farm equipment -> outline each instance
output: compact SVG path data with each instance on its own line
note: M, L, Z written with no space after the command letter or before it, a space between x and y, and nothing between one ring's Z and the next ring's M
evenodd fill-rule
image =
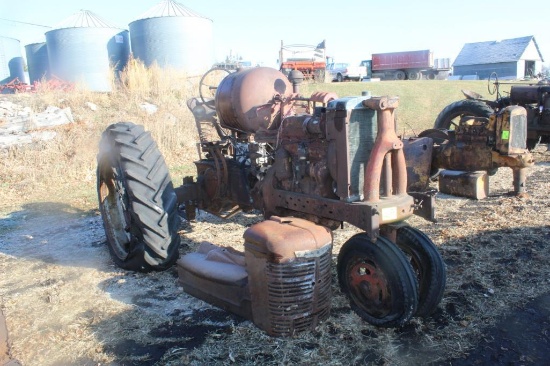
M31 91L33 88L32 86L24 82L20 81L18 77L16 77L9 82L5 84L0 85L0 94L11 94L15 93Z
M250 319L271 335L286 335L312 327L329 314L330 298L331 231L347 222L365 231L350 238L339 250L337 262L338 281L356 313L371 324L386 327L401 326L415 316L427 316L435 310L442 297L446 280L445 265L433 242L421 231L407 225L405 220L415 214L434 220L433 193L408 193L407 174L403 141L396 136L394 113L399 103L398 98L365 96L338 98L334 93L316 92L307 98L298 92L303 73L290 72L292 83L280 72L271 68L259 67L226 74L217 87L200 87L200 98L192 98L187 103L194 115L200 138L196 177L184 177L182 185L174 189L165 162L150 135L140 126L129 122L110 125L103 134L98 155L98 196L109 248L116 264L125 269L142 271L167 269L178 259L178 208L191 221L197 209L228 219L240 211L259 210L267 220L250 227L245 233L245 253L203 242L197 252L187 254L178 261L179 280L189 294ZM432 139L426 137L416 140L410 151L424 151ZM425 175L429 174L431 159L423 159Z
M525 108L527 112L526 120L527 126L527 148L532 149L540 142L550 142L550 85L548 80L540 81L536 84L526 84L512 83L509 96L502 96L500 92L500 85L506 83L499 82L497 74L493 73L488 80L488 91L490 95L496 94L496 100L490 100L484 99L480 94L465 90L462 91L466 99L454 102L444 108L440 113L436 119L434 127L442 129L454 129L458 124L459 119L463 116L483 117L488 118L494 113L498 112L508 106L516 105Z
M331 232L347 222L365 231L352 237L340 248L337 258L338 282L356 313L371 324L386 327L401 326L414 316L427 316L433 312L442 298L446 280L445 265L433 242L422 232L407 225L405 221L414 214L434 221L434 193L428 190L430 179L441 169L493 173L500 167L511 167L514 172L514 188L517 195L525 192L525 171L534 161L526 148L527 110L520 106L507 106L488 118L467 116L458 121L454 130L430 129L411 139L397 138L394 114L399 98L362 96L341 98L331 92L316 92L307 97L300 94L299 85L304 77L300 71L291 71L288 78L277 70L260 67L229 73L225 70L211 70L200 80L199 97L188 100L187 105L194 115L199 138L196 177L185 177L181 186L174 188L163 158L151 137L141 126L130 123L114 123L103 133L98 158L98 197L111 255L120 267L136 271L164 270L178 259L178 212L193 220L198 209L223 218L230 218L239 212L257 210L267 219L247 229L244 234L244 252L206 242L201 243L197 252L187 254L177 261L179 280L187 293L251 320L270 335L281 336L312 328L329 315L332 247Z
M510 167L513 172L513 191L516 195L521 196L526 194L526 180L528 168L534 165L534 160L526 145L527 135L527 110L520 106L508 106L487 117L479 117L464 115L453 125L454 129L430 129L420 133L418 137L430 137L434 141L431 167L432 171L432 178L443 170L439 183L440 192L476 198L485 198L488 192L488 175L494 175L500 167ZM470 186L467 182L472 179L476 181L479 176L479 183L486 186L479 190L475 190L475 182ZM487 174L480 175L483 170Z
M313 80L324 83L326 74L327 60L325 49L325 41L323 41L316 46L310 45L294 44L296 45L284 45L281 40L281 47L279 53L279 61L280 65L279 70L287 76L293 70L301 71L305 78L306 79Z
M75 85L72 83L66 82L56 77L52 77L45 81L36 81L31 84L24 83L16 77L8 83L0 85L0 94L11 94L25 92L29 92L33 93L43 91L57 90L62 91L70 91L74 89Z

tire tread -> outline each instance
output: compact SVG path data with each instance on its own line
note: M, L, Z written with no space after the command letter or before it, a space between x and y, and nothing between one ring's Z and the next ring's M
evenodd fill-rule
M102 136L98 158L98 173L100 164L108 162L119 167L125 179L125 183L129 201L132 231L141 246L136 246L136 253L130 253L125 263L120 263L124 268L138 271L163 270L171 266L177 259L180 240L178 232L177 199L172 184L168 168L150 133L145 131L143 127L129 122L119 122L108 127Z
M436 118L433 128L450 129L451 120L461 114L467 114L479 117L488 117L495 111L482 101L470 99L464 99L452 103L446 106L439 114Z
M435 311L443 296L446 283L446 271L445 264L437 248L428 236L419 230L408 226L398 229L397 240L397 245L406 253L411 250L417 253L417 255L422 256L421 260L424 264L424 270L427 269L427 273L423 273L424 278L418 280L420 285L419 294L419 303L416 315L422 317L428 316Z

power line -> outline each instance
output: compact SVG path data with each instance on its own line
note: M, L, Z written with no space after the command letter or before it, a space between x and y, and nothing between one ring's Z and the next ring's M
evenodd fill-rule
M29 25L40 27L48 28L52 28L51 26L47 26L38 24L25 22L8 19L4 18L0 18L0 20L2 20L17 23Z

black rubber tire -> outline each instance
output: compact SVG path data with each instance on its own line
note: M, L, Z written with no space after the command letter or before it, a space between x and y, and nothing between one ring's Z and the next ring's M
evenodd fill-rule
M397 234L397 244L402 251L407 255L416 274L419 285L419 303L415 316L425 317L430 315L435 311L443 296L445 290L446 280L446 269L445 264L437 248L430 238L419 230L411 227L406 226L398 229Z
M336 79L337 82L343 82L344 80L344 78L342 74L338 73Z
M373 325L383 327L401 327L410 320L416 312L418 301L418 285L415 273L405 255L397 246L386 238L380 237L373 243L365 233L355 235L344 244L339 252L337 264L338 280L343 293L347 295L352 309L363 319ZM374 294L379 299L368 299ZM376 283L377 279L384 283Z
M97 188L99 204L110 253L116 265L124 269L143 272L154 270L165 270L172 266L178 258L180 241L178 231L180 219L177 214L177 199L165 161L149 132L144 131L144 127L127 122L120 122L109 126L103 133L97 160Z
M421 73L417 71L412 71L408 72L407 76L409 80L419 80L420 78Z
M445 107L439 114L436 119L434 124L434 128L451 130L458 125L458 122L463 115L467 115L477 117L484 117L488 118L494 112L492 108L482 101L469 99L466 99L454 102Z
M406 78L406 73L404 71L398 70L394 75L394 79L397 80L405 80Z

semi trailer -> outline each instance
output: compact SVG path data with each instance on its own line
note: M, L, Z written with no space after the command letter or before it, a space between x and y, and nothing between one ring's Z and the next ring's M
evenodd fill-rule
M416 51L393 52L387 53L375 53L370 60L363 60L360 66L365 66L367 70L366 78L379 78L385 80L418 80L423 78L432 80L438 78L446 77L450 70L450 58L442 58L434 59L433 54L430 50L418 50Z

